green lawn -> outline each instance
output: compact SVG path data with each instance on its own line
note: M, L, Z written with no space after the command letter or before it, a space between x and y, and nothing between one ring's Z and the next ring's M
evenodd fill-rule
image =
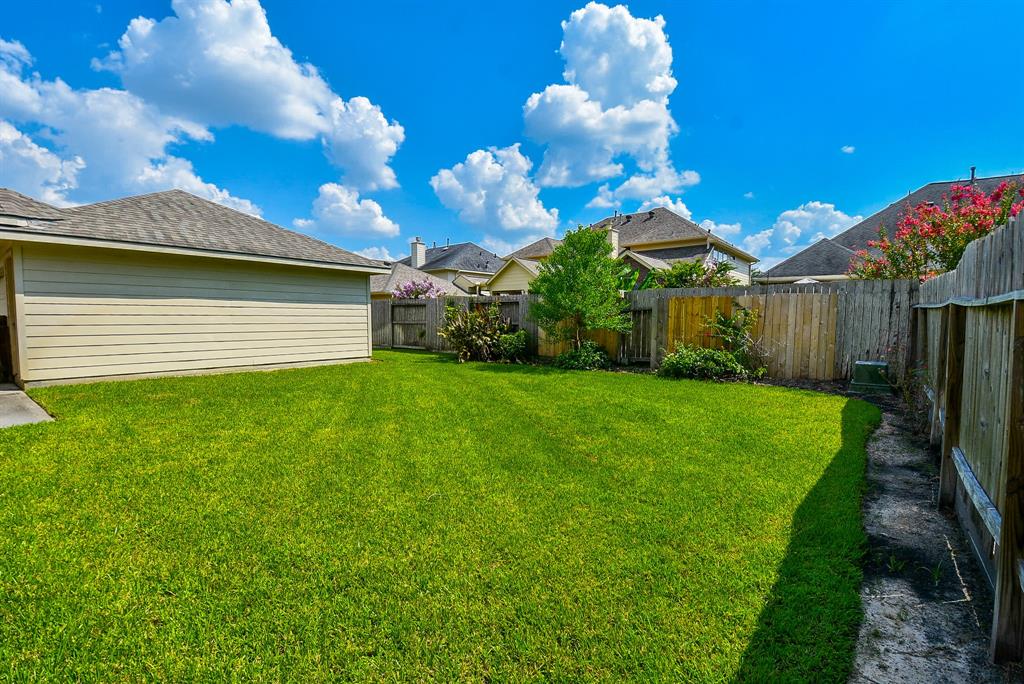
M880 414L863 402L783 388L661 380L650 376L457 363L443 356L382 351L372 364L46 388L31 392L59 420L0 432L0 680L425 680L846 680L861 612L858 592L863 537L859 512L866 435Z

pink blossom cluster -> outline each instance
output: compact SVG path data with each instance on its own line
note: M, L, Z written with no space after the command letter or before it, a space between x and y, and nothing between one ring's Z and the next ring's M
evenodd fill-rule
M867 242L870 250L858 250L851 263L849 274L861 278L916 278L923 281L956 267L967 245L972 241L987 234L1019 213L1024 206L1024 190L1009 182L1003 182L993 193L986 193L973 185L953 185L948 196L944 195L941 205L925 202L912 207L908 205L891 238L883 225L879 227L879 239Z
M402 299L435 299L444 295L445 291L440 287L431 281L424 279L422 280L411 280L401 284L392 291L392 297Z

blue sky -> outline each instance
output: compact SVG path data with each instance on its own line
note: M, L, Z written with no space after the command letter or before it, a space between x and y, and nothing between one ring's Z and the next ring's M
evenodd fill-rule
M1024 106L1019 80L1020 43L1002 28L1024 24L1024 5L1017 3L725 3L631 2L626 7L553 2L483 3L304 3L265 1L64 2L5 3L0 35L0 184L58 203L80 203L177 186L370 255L403 256L410 238L474 240L500 251L620 211L667 204L772 263L821 236L833 234L926 182L964 177L972 164L985 176L1024 170L1024 140L1017 132Z

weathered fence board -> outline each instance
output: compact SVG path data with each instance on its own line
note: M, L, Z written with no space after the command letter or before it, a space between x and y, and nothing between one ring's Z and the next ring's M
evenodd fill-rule
M916 343L932 402L932 438L941 440L939 504L953 505L996 589L990 653L996 661L1019 660L1024 653L1024 597L1019 570L1024 553L1024 341L1024 225L1015 218L1008 225L969 245L956 269L922 284L917 315L919 333L926 337Z

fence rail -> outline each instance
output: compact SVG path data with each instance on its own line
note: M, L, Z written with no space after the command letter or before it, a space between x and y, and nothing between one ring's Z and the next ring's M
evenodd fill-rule
M954 508L994 588L995 596L991 643L992 658L997 661L1019 660L1024 653L1024 591L1021 571L1024 554L1024 336L1024 225L1017 219L968 246L957 268L922 285L917 313L915 355L922 363L932 407L932 441L941 446L939 505Z
M910 363L911 343L910 313L917 297L917 283L909 281L851 281L827 284L754 286L698 289L666 289L629 292L624 296L634 327L628 334L597 331L590 336L620 363L658 365L663 357L682 343L714 348L720 344L709 332L707 322L717 310L729 316L739 306L758 312L758 320L754 333L763 350L770 378L832 380L849 378L856 360L888 360L892 372L900 378ZM446 300L461 306L500 304L504 316L516 327L530 331L532 353L552 357L568 348L568 344L548 340L528 315L532 295L491 297L456 297L445 300L378 300L370 307L375 348L399 347L446 351L451 348L437 332L443 321Z

